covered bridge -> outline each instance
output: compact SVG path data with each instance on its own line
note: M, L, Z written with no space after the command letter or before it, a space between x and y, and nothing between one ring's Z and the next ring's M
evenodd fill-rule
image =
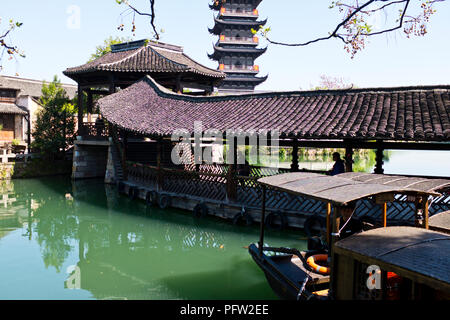
M110 132L117 146L126 180L172 195L189 195L200 201L206 199L256 208L260 205L261 190L257 181L258 177L289 171L299 171L298 147L337 148L346 148L346 171L352 171L352 149L377 149L376 173L383 173L383 149L450 150L450 86L405 87L293 92L259 93L240 95L197 97L176 94L164 88L148 76L128 88L99 100L99 110L108 121ZM171 154L175 142L171 141L171 134L182 129L189 137L194 138L195 122L201 122L203 132L214 130L222 135L233 153L237 154L237 137L233 144L224 133L231 132L243 134L249 137L264 134L268 130L278 130L277 141L278 146L293 146L292 164L290 169L251 167L246 174L242 174L238 163L204 163L192 165L174 165L171 161ZM275 191L267 206L287 212L323 212L324 208L316 202ZM400 219L409 219L412 215L406 199L399 199L386 210ZM448 209L448 195L444 194L430 209L430 215ZM368 204L363 210L371 212L374 205ZM189 210L195 205L183 200ZM133 193L131 186L128 192ZM249 144L249 138L244 143Z

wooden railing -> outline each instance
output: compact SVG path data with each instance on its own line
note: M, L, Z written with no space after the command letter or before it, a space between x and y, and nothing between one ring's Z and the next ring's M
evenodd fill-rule
M184 169L175 169L161 168L159 173L162 179L158 182L158 167L128 162L128 179L164 192L193 196L218 201L229 201L246 207L261 208L262 188L257 180L261 177L281 173L288 172L288 169L283 169L251 166L250 174L246 176L234 175L230 178L230 173L227 165L212 165L188 166ZM326 211L326 204L320 201L301 196L293 195L273 189L266 188L266 206L270 209L301 213L310 215L315 214L323 215ZM390 222L413 222L415 211L414 204L407 201L405 196L397 196L395 201L388 204L387 212ZM356 216L367 216L377 221L381 219L379 205L370 200L360 200L357 206ZM435 199L430 207L430 215L450 209L450 193L444 192L443 196ZM230 184L234 190L234 194L230 194Z
M78 135L83 137L86 138L107 139L109 136L109 128L107 123L105 122L83 122L83 124L78 130Z

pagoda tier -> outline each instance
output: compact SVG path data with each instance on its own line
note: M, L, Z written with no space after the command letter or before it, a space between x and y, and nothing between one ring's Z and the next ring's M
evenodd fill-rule
M223 89L241 91L253 91L255 87L266 80L268 76L260 78L255 76L259 73L259 66L255 64L255 60L260 56L266 52L267 48L257 48L259 44L259 38L254 34L254 30L258 30L262 26L266 24L267 20L259 21L259 11L256 9L262 0L228 0L226 1L216 0L210 5L211 9L220 11L214 19L215 24L213 28L209 28L209 33L219 36L218 42L214 45L214 52L208 55L210 59L217 61L219 64L219 70L224 72L227 76L220 86L219 91Z
M224 4L222 0L214 0L212 4L210 4L210 8L213 10L219 11L226 2ZM253 6L251 7L257 8L262 1L263 0L249 0L251 1L246 1L247 4ZM235 1L235 2L237 6L237 1Z
M232 29L241 30L249 30L251 33L251 29L257 30L261 27L259 26L263 26L267 23L267 19L262 21L252 20L251 21L247 20L239 19L241 20L235 19L229 19L225 20L225 19L214 18L215 24L213 28L208 29L210 33L216 35L220 35L227 31Z
M225 46L219 46L215 45L213 54L208 54L208 57L213 60L221 62L221 60L229 56L239 56L247 58L250 57L254 60L256 59L267 51L267 47L262 49L251 47L247 47L241 46L243 47Z

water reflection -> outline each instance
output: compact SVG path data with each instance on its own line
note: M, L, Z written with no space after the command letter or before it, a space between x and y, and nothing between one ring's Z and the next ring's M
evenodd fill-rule
M118 195L115 189L95 180L83 181L72 184L69 179L19 180L2 185L0 191L5 200L0 208L0 299L68 299L88 298L105 299L268 299L275 298L264 277L243 247L258 240L258 228L237 227L214 219L195 220L190 214L174 211L163 211L153 208L147 208L143 202L132 201ZM269 234L268 243L275 245L305 246L299 234ZM15 269L14 265L26 266L32 280L25 283L23 273Z

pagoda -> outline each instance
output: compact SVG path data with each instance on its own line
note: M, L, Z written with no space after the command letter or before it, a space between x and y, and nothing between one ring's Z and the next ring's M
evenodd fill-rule
M266 24L267 20L259 21L259 13L257 8L262 0L214 0L210 7L213 10L218 11L218 15L214 17L215 23L214 27L209 29L209 33L219 36L218 42L214 46L214 53L208 55L210 59L218 61L219 65L218 69L227 75L218 88L221 91L254 91L255 87L265 81L267 77L259 77L255 76L259 73L259 66L255 64L255 60L260 56L266 52L267 48L258 48L259 40L252 30L257 30Z

